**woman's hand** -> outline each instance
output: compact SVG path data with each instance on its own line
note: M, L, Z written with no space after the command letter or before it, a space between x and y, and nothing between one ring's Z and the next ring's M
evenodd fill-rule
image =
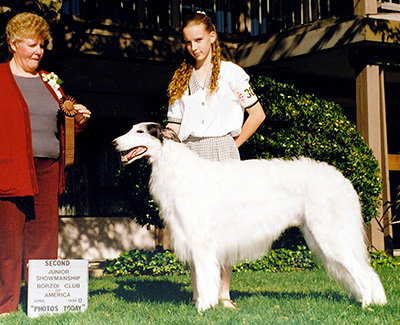
M75 120L79 123L77 124L84 124L87 122L91 115L91 112L83 105L79 104L75 104L74 107L74 109L78 112L75 116Z

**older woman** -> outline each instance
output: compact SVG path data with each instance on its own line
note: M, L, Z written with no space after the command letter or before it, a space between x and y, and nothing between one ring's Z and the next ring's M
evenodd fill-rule
M0 65L0 314L4 315L17 310L20 296L21 274L21 264L23 259L25 268L25 283L27 279L27 261L31 259L57 259L58 241L58 195L64 188L64 143L63 134L60 130L61 124L58 118L58 100L63 94L58 85L47 83L49 75L37 69L43 56L45 44L50 35L48 23L41 17L30 13L21 13L11 18L6 28L7 39L12 55L11 61ZM75 104L75 108L80 114L76 129L81 129L90 117L90 111L82 105Z

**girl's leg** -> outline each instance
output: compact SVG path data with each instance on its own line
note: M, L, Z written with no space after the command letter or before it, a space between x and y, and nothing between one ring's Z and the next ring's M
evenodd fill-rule
M195 304L196 304L198 297L198 293L196 279L196 272L193 264L190 266L191 276L192 288L193 292L193 296L192 303Z
M220 299L223 303L224 307L232 309L237 309L236 305L234 304L230 298L230 284L232 273L232 266L230 265L225 265L221 267L221 282L220 295Z

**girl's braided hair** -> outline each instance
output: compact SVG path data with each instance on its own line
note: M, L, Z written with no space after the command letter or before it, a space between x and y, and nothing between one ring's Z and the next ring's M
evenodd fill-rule
M172 105L177 100L181 98L188 87L191 74L195 65L195 59L185 49L185 58L181 65L175 72L169 84L168 88L169 104ZM208 95L212 94L218 90L218 81L220 69L220 49L217 35L215 40L211 46L212 56L211 60L212 66L212 72L210 82L210 89ZM198 25L203 24L207 32L216 32L216 29L210 18L204 12L197 12L188 18L183 25L182 30L190 25Z

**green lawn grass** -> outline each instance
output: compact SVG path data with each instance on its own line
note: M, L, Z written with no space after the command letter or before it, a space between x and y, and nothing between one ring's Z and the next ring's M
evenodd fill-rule
M171 324L400 324L400 268L383 268L378 270L387 293L388 304L382 307L372 306L363 310L360 304L347 298L347 294L321 270L273 273L263 271L234 273L232 281L232 298L237 302L240 309L236 311L225 309L221 306L199 313L191 303L191 286L189 276L137 277L132 276L91 278L89 282L89 307L84 313L68 313L29 319L24 312L25 305L21 304L21 311L0 319L0 324Z

